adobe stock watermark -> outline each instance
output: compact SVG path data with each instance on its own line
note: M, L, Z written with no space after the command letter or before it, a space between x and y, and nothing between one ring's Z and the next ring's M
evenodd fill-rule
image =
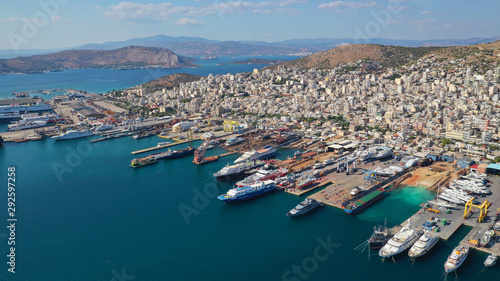
M334 249L340 248L340 244L331 242L331 235L328 235L325 240L319 236L316 240L318 244L313 251L312 255L305 258L302 261L299 265L294 264L291 268L283 273L282 277L282 281L298 281L305 280L309 279L311 275L317 270L321 262L325 261L334 253Z
M23 25L22 25L20 34L12 32L9 32L7 35L12 48L16 51L20 48L21 45L29 43L29 39L33 39L38 33L40 29L46 26L54 17L58 15L60 11L61 5L66 5L71 0L39 0L38 4L41 9L33 14L31 18L27 18L25 17L21 18Z
M76 167L78 167L82 162L84 157L89 156L92 152L92 145L87 141L81 140L77 145L75 150L68 145L64 148L67 152L65 158L65 162L63 163L55 161L50 164L55 173L60 183L63 181L63 175L67 173L72 173Z
M194 215L199 215L201 210L205 209L209 204L211 199L217 198L219 192L218 187L216 183L212 181L208 183L201 189L194 187L192 191L194 195L191 202L188 204L182 203L177 206L186 224L189 225L191 221L190 217Z
M124 266L119 274L114 268L111 272L114 277L111 279L109 280L112 281L129 281L134 280L136 276L132 276L127 274L126 272L126 268Z
M367 40L375 37L379 35L382 28L387 27L393 18L395 16L401 13L403 9L399 2L395 1L388 1L387 8L376 12L373 10L369 11L373 19L365 24L363 31L357 26L354 28L355 34L354 40Z

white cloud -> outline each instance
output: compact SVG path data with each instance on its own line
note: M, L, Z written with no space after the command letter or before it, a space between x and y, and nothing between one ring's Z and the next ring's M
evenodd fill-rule
M399 6L389 6L387 9L390 11L402 11L408 9L408 6L401 6L397 5Z
M426 10L427 11L422 11L421 14L423 15L427 15L431 13L430 11Z
M375 6L376 2L375 1L369 2L363 2L343 1L334 1L336 2L325 3L318 6L319 9L323 9L340 10L344 9L355 10L365 8L370 8Z
M203 25L203 22L195 19L189 18L182 18L175 21L175 23L176 25L181 26L199 26Z
M53 23L69 23L70 21L61 17L60 15L54 15L56 16L51 16L51 19Z
M279 6L286 6L294 4L299 4L306 3L309 1L307 0L278 0L277 2Z
M8 22L15 22L21 20L17 17L10 17L8 18L4 18L1 20Z

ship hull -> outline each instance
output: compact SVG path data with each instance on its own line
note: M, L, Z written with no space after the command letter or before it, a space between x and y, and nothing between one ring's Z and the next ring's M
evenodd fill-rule
M381 193L375 197L371 200L360 206L354 209L348 209L346 208L344 209L347 214L356 214L360 212L376 202L382 199L384 193Z
M274 190L275 189L274 186L272 187L266 188L252 193L243 195L236 198L228 198L224 197L224 195L219 196L218 199L226 203L237 202L246 200L251 199L256 197L270 192Z

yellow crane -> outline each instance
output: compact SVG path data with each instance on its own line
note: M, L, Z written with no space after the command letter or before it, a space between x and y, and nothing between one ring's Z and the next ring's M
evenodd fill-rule
M473 203L475 197L472 197L467 203L466 201L464 212L464 219L468 218L471 213L472 213L474 207L480 210L480 214L478 220L480 223L486 218L488 209L488 207L492 204L486 200L481 204L479 205Z

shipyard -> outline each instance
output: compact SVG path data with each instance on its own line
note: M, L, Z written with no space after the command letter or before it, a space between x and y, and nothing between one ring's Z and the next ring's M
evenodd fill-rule
M150 169L163 161L175 161L179 158L189 158L195 166L224 161L224 167L211 173L211 178L232 186L217 196L218 203L232 205L274 193L301 198L302 202L285 213L290 219L304 215L320 207L337 209L347 216L366 212L392 193L407 188L422 188L436 194L435 199L421 203L419 211L397 225L386 226L374 232L364 245L372 249L379 249L380 258L391 258L407 250L411 258L427 254L439 239L447 241L462 227L472 228L457 246L457 256L451 255L445 266L446 273L458 268L472 248L492 255L490 261L500 254L500 215L500 165L500 153L497 128L499 121L473 108L464 112L467 103L452 104L449 97L460 94L469 97L469 91L483 91L489 102L481 105L485 112L497 113L498 89L500 71L498 67L479 78L472 76L471 69L450 64L456 71L444 74L433 56L417 60L411 69L426 69L424 73L409 71L392 80L393 72L380 75L366 74L354 79L355 74L341 72L346 65L327 71L306 71L282 67L244 73L203 77L200 81L185 83L175 87L152 91L141 86L100 94L68 89L61 89L14 93L17 98L0 101L0 117L3 122L10 122L6 132L0 132L1 140L9 145L48 138L54 141L80 139L95 145L118 138L128 138L137 144L124 165L130 167L130 173ZM43 98L29 96L40 92L47 95ZM143 138L155 141L143 146ZM456 83L469 90L458 91ZM464 82L476 79L475 84ZM425 99L433 100L424 105ZM453 259L460 261L453 266Z

